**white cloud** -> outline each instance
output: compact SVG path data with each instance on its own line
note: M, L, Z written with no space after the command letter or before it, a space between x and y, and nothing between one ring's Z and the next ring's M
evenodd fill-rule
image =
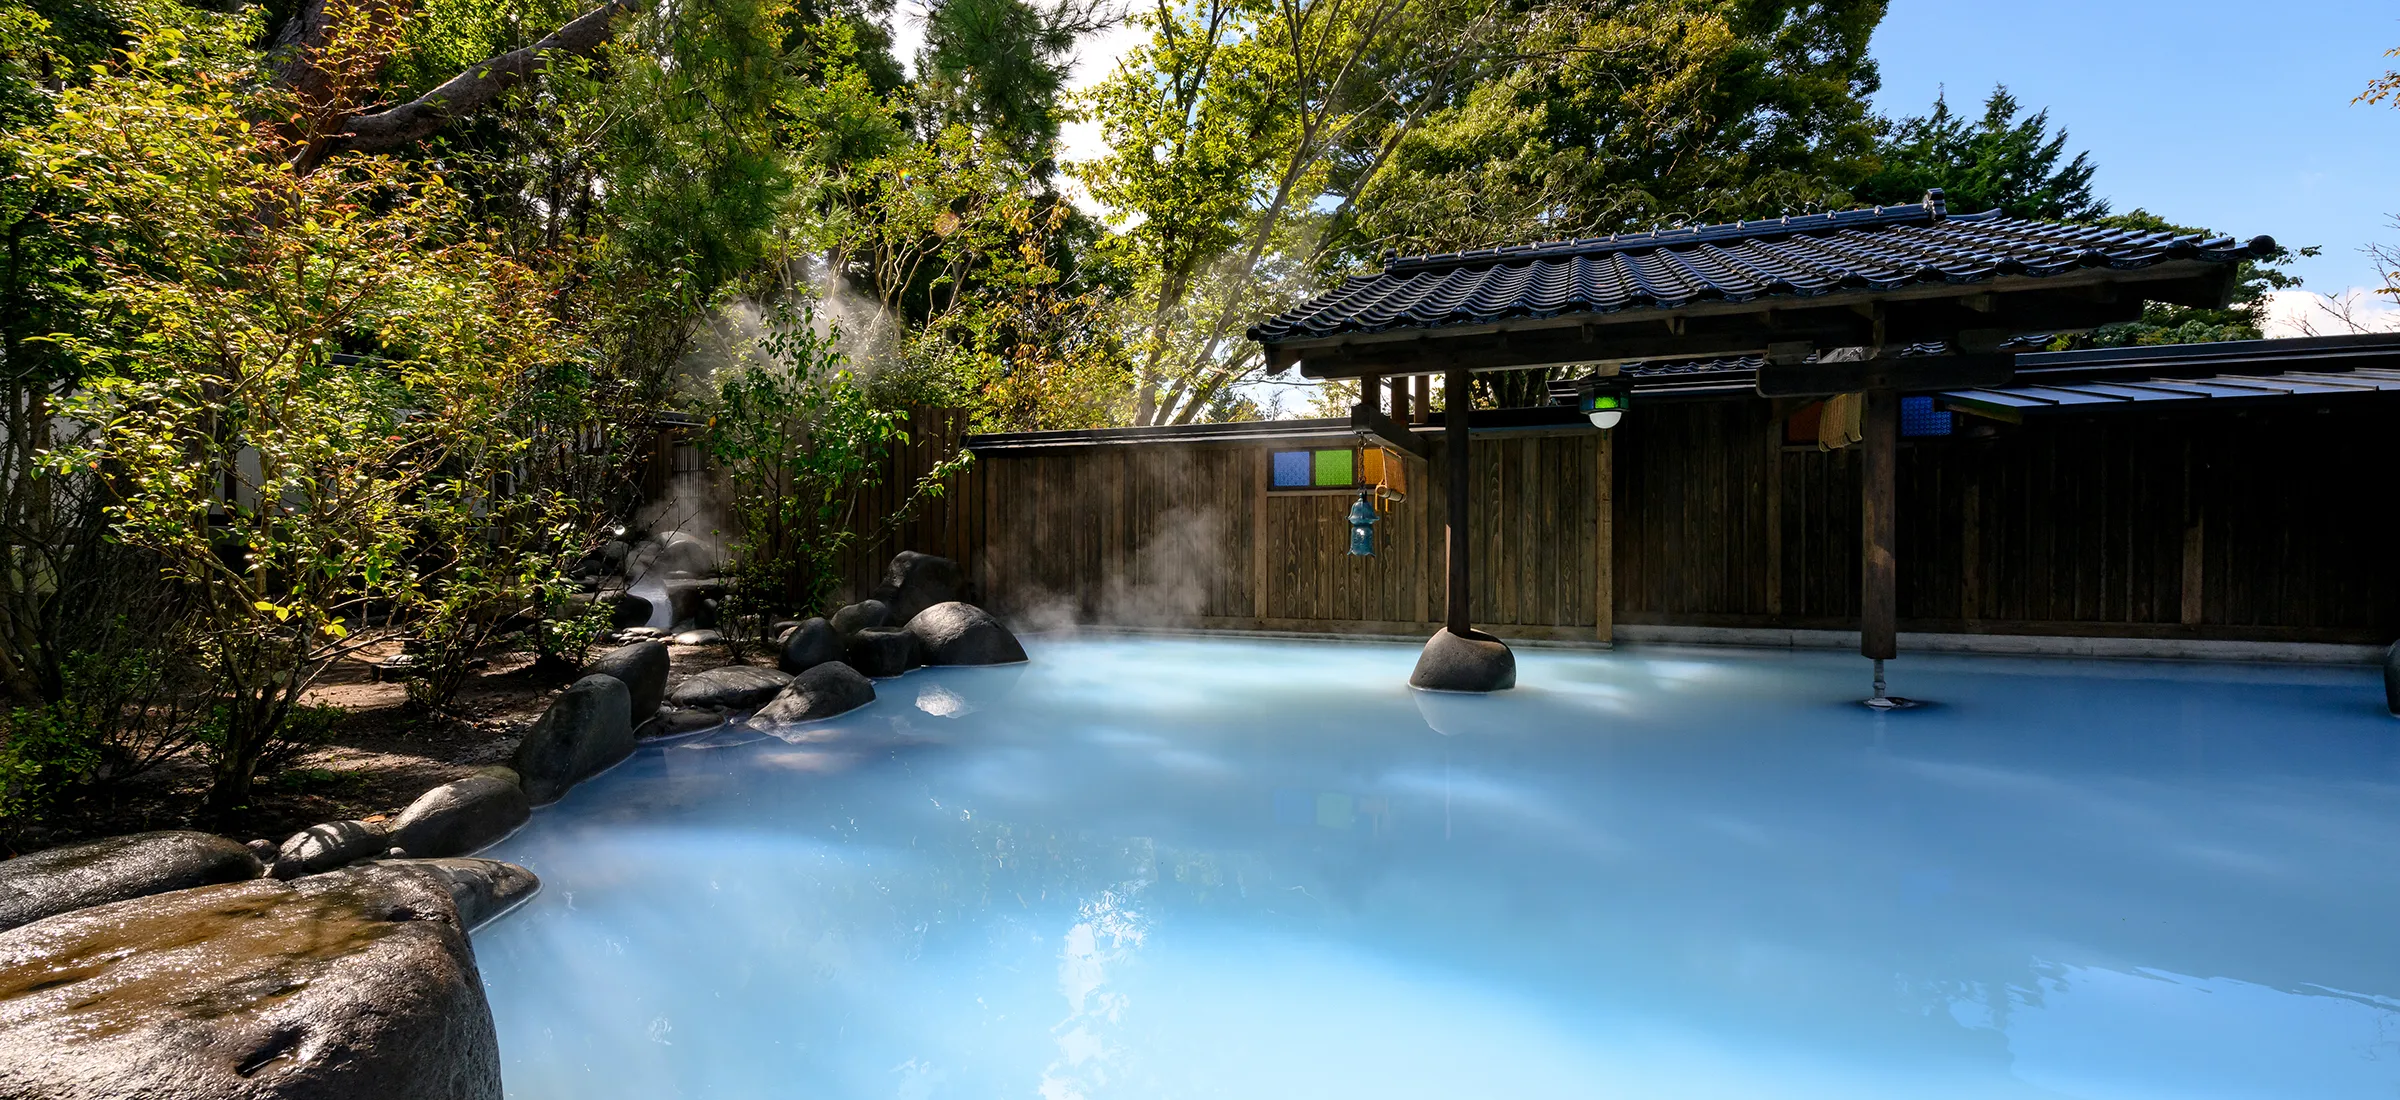
M2344 335L2367 332L2400 332L2400 301L2368 288L2354 287L2332 296L2304 290L2269 291L2267 316L2261 328L2268 338Z

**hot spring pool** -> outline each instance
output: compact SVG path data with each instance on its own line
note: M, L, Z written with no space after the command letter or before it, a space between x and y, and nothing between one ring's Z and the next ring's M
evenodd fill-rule
M790 741L738 730L652 747L568 796L490 854L534 868L545 891L476 937L513 1098L1177 1098L2390 1097L2400 1090L2400 733L2371 670L1927 657L1895 662L1893 690L1940 705L1882 716L1859 707L1867 670L1856 656L1695 650L1519 651L1522 689L1489 699L1416 695L1404 686L1413 646L1090 637L1030 642L1031 666L921 671L878 685L878 703Z

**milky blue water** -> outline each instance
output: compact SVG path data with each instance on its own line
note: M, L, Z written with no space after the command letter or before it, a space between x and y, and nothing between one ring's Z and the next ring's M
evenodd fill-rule
M1418 696L1405 687L1412 647L1155 638L1034 640L1028 667L921 671L880 683L873 707L778 738L737 730L655 747L572 793L491 854L533 867L546 884L536 901L476 935L512 1098L1177 1098L2392 1097L2400 1094L2400 721L2384 715L2374 670L1925 656L1894 663L1893 691L1939 704L1893 715L1864 710L1866 663L1852 655L1715 650L1519 651L1521 689L1496 697Z

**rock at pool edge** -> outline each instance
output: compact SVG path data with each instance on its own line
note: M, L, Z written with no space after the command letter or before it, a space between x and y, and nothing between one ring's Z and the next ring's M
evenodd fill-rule
M373 1097L379 1100L499 1100L502 1094L495 1029L465 930L446 882L401 863L366 864L286 883L265 879L172 892L57 916L0 934L0 1096L71 1100L236 1100Z
M502 839L530 818L530 799L518 785L496 777L474 776L433 788L412 802L391 824L389 841L412 857L431 858L465 855Z
M783 692L756 713L754 720L771 723L796 723L831 718L874 702L876 693L872 680L841 661L818 665L795 677Z
M1428 690L1484 693L1510 689L1515 686L1516 674L1513 652L1497 638L1480 631L1472 631L1462 636L1445 628L1433 635L1424 648L1409 681L1412 687Z
M607 769L631 754L635 746L631 715L630 695L624 683L611 675L587 675L563 691L525 734L510 765L520 776L524 792L535 806L555 801L577 782ZM412 855L432 855L411 850Z
M630 713L636 724L648 718L657 711L664 701L669 673L670 658L666 644L653 640L644 640L618 647L591 660L584 668L585 675L606 675L616 678L627 687L630 698Z
M1005 626L983 609L963 602L945 602L926 609L910 620L907 630L916 636L920 658L927 665L985 665L1022 663L1028 658L1021 644Z

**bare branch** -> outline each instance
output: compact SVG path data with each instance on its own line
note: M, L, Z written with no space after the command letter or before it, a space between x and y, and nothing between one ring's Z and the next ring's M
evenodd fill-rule
M353 116L330 141L312 142L294 162L295 171L306 174L336 152L385 152L426 138L450 122L480 110L540 71L549 55L579 57L593 55L613 37L615 17L639 10L633 0L608 0L531 45L480 62L414 100L387 109Z

